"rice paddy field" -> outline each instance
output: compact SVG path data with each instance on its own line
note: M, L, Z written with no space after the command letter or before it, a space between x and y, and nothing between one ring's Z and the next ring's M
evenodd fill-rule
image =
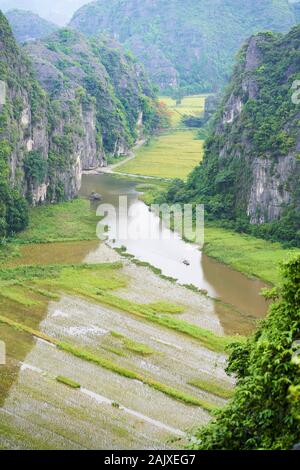
M199 164L203 156L203 148L204 142L196 138L197 131L192 130L184 130L180 131L174 131L170 134L162 135L152 140L149 144L142 147L138 150L135 158L120 167L118 171L131 174L159 177L162 178L178 178L185 179L193 168Z
M195 95L193 96L185 97L179 105L170 97L161 97L161 99L168 107L171 112L171 128L161 135L151 140L148 144L141 147L137 152L135 158L118 166L118 172L122 173L172 179L177 178L185 179L192 169L202 161L204 141L197 138L197 130L185 128L180 122L184 115L200 116L204 112L205 99L205 95Z
M95 449L180 448L186 444L186 433L196 424L207 424L214 409L224 406L231 393L234 382L225 375L226 346L237 332L232 321L233 330L226 331L215 312L214 302L205 296L161 279L146 267L136 265L99 241L76 240L75 223L80 213L76 204L63 203L49 215L48 208L39 208L38 212L51 234L68 205L68 239L73 241L32 242L32 238L40 239L41 233L35 233L35 227L31 226L15 248L0 265L0 337L7 349L6 365L1 366L0 383L0 449ZM83 223L94 227L93 217L88 217ZM61 253L60 260L53 253Z
M182 118L186 115L197 116L201 115L204 111L205 101L207 95L195 95L187 96L183 98L180 104L176 104L176 102L173 98L165 96L160 97L160 101L162 101L168 107L171 112L171 119L172 127L181 127L180 123Z

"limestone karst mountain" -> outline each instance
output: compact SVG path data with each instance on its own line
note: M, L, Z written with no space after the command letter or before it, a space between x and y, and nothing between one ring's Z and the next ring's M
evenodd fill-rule
M157 107L151 85L141 66L123 51L116 43L97 40L90 42L77 32L64 29L58 31L43 41L29 42L25 49L17 45L5 16L0 11L0 80L3 98L0 105L0 159L1 165L0 180L0 235L21 230L26 224L25 198L32 204L57 201L64 198L70 199L77 195L81 185L82 170L102 165L108 155L115 156L125 155L133 145L141 132L151 133L158 124Z
M296 26L286 35L263 33L253 36L240 51L236 66L227 91L217 112L210 136L207 141L204 162L191 173L187 184L175 182L168 195L169 201L196 201L204 203L209 217L223 221L241 231L249 231L259 236L294 244L300 246L300 194L299 190L300 172L299 147L300 138L299 125L299 110L297 86L300 70L299 64L300 26Z

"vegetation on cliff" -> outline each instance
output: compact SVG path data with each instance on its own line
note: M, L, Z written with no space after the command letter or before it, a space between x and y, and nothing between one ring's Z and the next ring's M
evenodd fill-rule
M27 204L23 196L22 191L17 183L18 175L16 175L15 184L11 183L11 168L14 164L14 151L19 141L22 113L26 103L31 103L32 109L32 119L35 123L40 121L40 111L44 106L44 95L39 85L35 80L27 60L16 45L6 18L0 13L0 79L1 83L0 122L0 237L2 238L9 234L22 230L26 226L28 219Z
M55 202L75 197L80 189L82 169L100 166L108 155L117 156L126 155L137 139L152 133L163 124L167 117L164 109L156 100L154 91L142 67L114 41L110 41L99 38L89 41L78 32L66 29L59 30L43 40L35 42L29 41L22 50L16 43L6 18L0 12L0 79L1 83L0 126L1 197L0 212L1 216L0 235L4 237L24 229L28 221L27 202L34 205L45 202Z
M127 149L131 147L138 136L138 132L146 129L151 132L161 124L157 120L156 107L154 100L154 93L150 83L143 70L131 56L125 53L115 41L105 42L100 38L89 41L76 31L62 29L42 41L28 44L26 49L32 59L39 79L52 98L67 101L70 106L70 91L86 107L95 105L96 110L98 141L98 147L111 154L119 154L126 153ZM138 125L139 113L143 113L139 130Z
M262 323L256 333L243 344L232 345L227 371L237 377L237 385L233 399L225 409L219 412L216 419L207 427L199 430L196 434L193 449L224 449L233 450L274 449L291 449L300 439L299 419L300 415L299 400L300 379L299 368L299 358L295 341L299 341L300 329L300 258L299 256L283 266L283 283L281 289L269 291L268 297L273 299L268 316Z
M174 181L166 195L168 202L186 202L205 203L207 217L212 220L216 220L223 226L246 232L274 241L281 241L291 246L300 246L300 194L299 189L300 167L298 144L299 138L299 108L292 98L294 91L292 85L300 76L299 61L300 27L296 27L286 36L267 33L254 36L241 50L230 85L218 110L212 130L206 144L204 161L190 175L186 184L179 180Z

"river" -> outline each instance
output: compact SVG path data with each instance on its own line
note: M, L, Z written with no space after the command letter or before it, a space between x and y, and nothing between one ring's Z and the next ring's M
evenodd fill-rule
M164 275L177 279L180 284L191 284L200 289L206 290L209 296L231 305L243 315L248 315L255 319L263 317L266 313L267 307L265 300L260 294L261 289L266 286L261 280L251 279L240 273L216 261L202 253L197 245L186 242L177 234L172 233L165 227L161 225L158 217L150 211L148 207L139 198L140 192L136 189L137 183L129 179L117 177L113 175L105 174L101 175L84 175L81 192L84 197L88 197L93 192L101 193L102 199L100 203L91 203L96 207L100 204L111 204L119 217L119 226L143 227L156 226L160 232L161 236L152 239L138 236L121 238L111 232L114 224L113 214L108 214L104 222L108 227L108 243L114 247L126 247L127 252L139 260L149 263L153 266L160 269ZM119 211L119 196L127 196L128 212ZM188 261L189 265L183 264L184 259Z

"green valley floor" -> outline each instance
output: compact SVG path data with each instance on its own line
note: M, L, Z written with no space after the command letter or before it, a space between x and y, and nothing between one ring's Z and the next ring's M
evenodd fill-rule
M171 98L165 97L161 97L161 101L168 106L171 122L170 128L165 130L161 135L154 137L147 143L139 148L136 152L135 158L130 158L116 167L115 172L119 173L170 179L173 178L186 178L190 172L201 160L203 153L203 149L204 141L197 138L197 129L189 129L182 125L181 120L185 115L194 116L200 116L204 111L205 95L196 95L183 98L182 102L178 104Z
M142 263L138 265L123 252L114 250L96 238L96 226L99 220L88 200L79 198L71 202L31 209L29 228L9 242L0 246L0 340L6 342L7 364L0 366L0 449L162 449L181 448L187 444L189 434L193 428L208 423L215 409L223 407L233 394L234 379L226 376L227 345L233 341L244 341L244 337L255 329L255 319L242 314L196 290L181 286ZM209 255L251 276L256 276L276 285L279 279L278 263L290 257L290 252L275 244L207 225L204 250ZM178 146L178 133L183 132L188 141L181 150L184 157L186 144L194 153L187 163L182 157L176 171L184 174L201 159L201 141L194 141L193 131L173 129L179 125L176 114L169 136L161 135L132 160L119 167L118 171L160 177L148 180L135 178L144 199L150 202L154 192L165 187L169 183L158 178L180 176L168 173L168 168L178 162L178 153L172 151L172 145ZM182 110L194 108L197 115L200 111L202 101L194 97L183 101ZM169 138L167 160L162 151L162 141ZM154 153L160 154L164 165L154 161ZM196 142L200 151L193 149Z

